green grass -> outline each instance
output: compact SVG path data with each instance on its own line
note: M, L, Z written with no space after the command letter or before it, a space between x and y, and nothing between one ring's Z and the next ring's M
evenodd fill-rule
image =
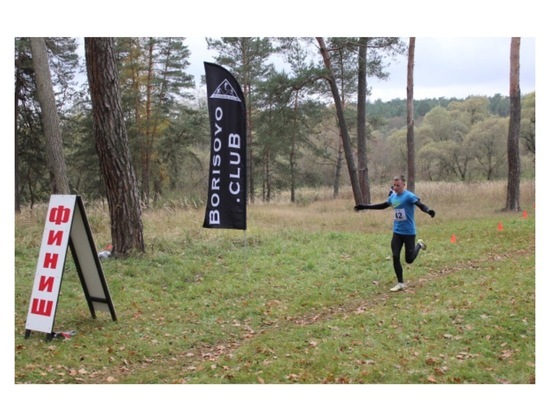
M418 212L419 234L429 245L413 265L404 266L408 289L397 294L387 291L395 282L390 256L391 216L386 210L355 214L351 197L334 200L315 192L316 202L260 204L249 206L249 231L202 230L202 210L169 208L147 211L144 215L147 254L123 260L107 260L102 263L119 321L113 322L106 312L92 320L70 255L67 262L54 330L76 330L72 339L46 341L40 332L24 338L25 322L43 227L43 210L25 211L15 219L15 383L255 383L365 383L522 384L535 383L535 242L534 195L531 182L521 190L528 215L496 212L503 205L502 184L445 187L445 193L435 184L416 187L424 202L438 211L435 220ZM98 247L110 242L105 208L89 205L87 211ZM373 197L379 200L386 188L378 188ZM505 230L496 230L500 221ZM458 242L449 242L454 233Z

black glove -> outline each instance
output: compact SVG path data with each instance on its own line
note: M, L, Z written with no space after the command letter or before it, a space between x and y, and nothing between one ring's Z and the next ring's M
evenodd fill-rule
M367 209L362 205L359 204L355 206L354 209L357 212L361 210Z
M434 210L429 210L427 213L433 218L435 217L436 213Z

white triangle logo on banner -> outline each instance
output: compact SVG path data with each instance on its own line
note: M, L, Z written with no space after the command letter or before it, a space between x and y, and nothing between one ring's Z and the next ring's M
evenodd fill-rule
M241 100L232 86L226 78L215 90L213 94L209 97L211 98L224 99L236 101L241 102Z

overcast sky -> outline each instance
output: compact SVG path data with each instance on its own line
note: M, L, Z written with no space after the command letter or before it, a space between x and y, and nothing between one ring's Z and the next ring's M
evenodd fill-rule
M492 96L498 93L505 96L509 96L510 37L418 37L416 41L415 53L414 90L414 99L448 97L464 98L472 95ZM369 79L368 84L372 91L371 99L387 101L395 98L406 99L407 55L392 59L388 58L385 63L390 76L387 80ZM521 38L520 57L520 87L523 94L535 91L535 38ZM204 72L203 61L214 61L215 51L208 50L204 37L186 38L185 44L189 46L191 52L189 72L195 76L198 83ZM402 39L408 43L408 38Z

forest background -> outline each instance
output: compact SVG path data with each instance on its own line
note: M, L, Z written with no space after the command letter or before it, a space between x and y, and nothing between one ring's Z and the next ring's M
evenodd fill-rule
M291 44L287 38L208 38L208 47L218 53L217 62L230 69L244 85L249 107L249 124L252 136L249 200L269 202L285 192L291 202L301 202L300 189L331 186L336 198L342 185L349 185L349 177L342 172L345 165L344 153L330 89L321 74L322 60L311 38L301 38ZM206 97L187 72L191 51L183 38L144 38L117 38L118 63L123 105L133 162L138 178L141 203L147 208L169 204L202 206L206 194L210 140ZM415 101L414 109L417 180L433 181L464 181L497 180L506 178L506 142L510 101L508 97L498 94L492 96L472 96L462 99L442 97ZM103 199L105 195L94 145L90 102L82 57L77 54L80 38L46 38L61 124L70 188L88 200ZM15 209L46 201L51 194L39 108L35 96L31 53L28 38L15 38L16 98L16 130ZM407 162L406 99L386 101L367 102L367 141L368 175L372 184L387 182L394 174L402 173ZM357 91L357 54L351 38L330 38L329 45L352 140L356 145ZM535 174L535 92L522 96L521 144L522 178L533 179ZM398 38L370 38L367 71L369 77L385 79L388 58L406 52L406 44ZM273 56L285 62L283 72L272 63Z

